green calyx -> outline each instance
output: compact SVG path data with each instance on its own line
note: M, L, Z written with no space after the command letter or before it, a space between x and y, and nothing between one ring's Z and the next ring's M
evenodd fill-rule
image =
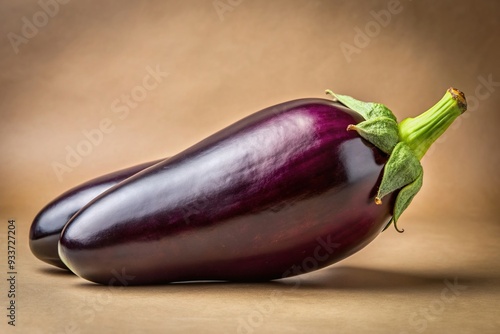
M416 118L408 118L398 123L392 111L382 104L369 102L363 102L348 96L336 94L329 90L325 92L331 95L334 99L363 116L365 120L357 124L348 125L347 131L357 131L360 136L390 156L383 170L382 180L374 200L376 204L382 204L383 198L393 192L398 191L393 211L393 217L384 230L393 222L398 233L405 231L398 229L397 222L401 215L411 202L422 186L423 176L423 170L420 161L433 142L442 135L458 116L466 110L467 106L464 94L454 88L450 88L439 102Z

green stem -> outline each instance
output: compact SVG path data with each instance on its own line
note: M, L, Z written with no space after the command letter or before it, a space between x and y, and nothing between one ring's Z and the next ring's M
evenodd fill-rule
M420 160L434 141L438 139L453 122L453 121L467 109L467 105L464 94L456 89L450 88L439 102L422 114L414 118L409 118L405 119L399 123L399 132L400 140L406 143L415 153Z

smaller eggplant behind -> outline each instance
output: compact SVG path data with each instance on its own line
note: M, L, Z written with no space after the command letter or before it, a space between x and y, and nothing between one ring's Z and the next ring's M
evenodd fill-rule
M137 173L162 161L162 159L150 162L144 163L117 171L95 178L70 189L59 196L46 205L35 217L30 228L29 241L29 245L32 252L38 259L47 263L63 269L69 269L61 260L58 253L58 241L63 228L73 215L93 199L108 189L129 177Z

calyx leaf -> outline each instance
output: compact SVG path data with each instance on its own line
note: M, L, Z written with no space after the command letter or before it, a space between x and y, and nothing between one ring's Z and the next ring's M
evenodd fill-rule
M384 168L382 180L374 200L376 204L381 204L383 197L395 191L399 191L394 205L393 216L386 228L393 222L397 230L401 232L397 227L397 221L420 189L422 185L423 170L418 157L405 142L400 141L397 119L390 109L384 105L379 103L366 102L360 101L348 96L336 94L327 89L326 93L332 95L334 98L347 107L359 113L365 120L357 124L350 125L347 129L357 131L360 136L371 143L382 151L390 156Z

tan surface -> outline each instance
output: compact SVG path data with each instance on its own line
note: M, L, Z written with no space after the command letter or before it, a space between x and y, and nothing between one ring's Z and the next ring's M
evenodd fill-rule
M349 63L339 47L343 43L355 45L356 27L377 29L371 12L390 8L391 1L222 1L232 8L220 17L211 1L160 1L141 4L134 2L73 1L61 6L45 25L37 1L3 2L0 7L1 36L0 61L0 206L1 236L0 273L1 332L60 333L133 332L266 333L270 332L499 333L500 229L498 222L499 168L498 139L500 84L487 88L481 83L489 77L500 83L499 2L494 0L465 5L466 1L402 1L386 26L373 31L369 41L357 40L359 48ZM108 290L44 265L32 256L27 245L28 226L39 209L61 192L89 178L133 164L175 154L213 132L254 111L285 100L309 96L320 97L326 88L367 100L375 100L391 107L400 119L417 114L436 102L451 84L465 92L472 107L423 160L425 173L424 188L400 221L406 232L400 236L392 229L384 233L363 251L325 270L301 277L297 290L281 281L265 284L190 284ZM6 222L10 217L17 220L17 325L15 330L6 324ZM96 130L106 118L111 128L81 161L58 179L52 164L65 162L67 146L75 150L85 139L84 131ZM138 93L149 68L157 68L169 74L139 102L127 114L114 112L123 94ZM42 26L19 46L17 55L8 39L9 33L22 34L23 16L32 23L34 14ZM454 293L447 286L456 281L460 288Z

